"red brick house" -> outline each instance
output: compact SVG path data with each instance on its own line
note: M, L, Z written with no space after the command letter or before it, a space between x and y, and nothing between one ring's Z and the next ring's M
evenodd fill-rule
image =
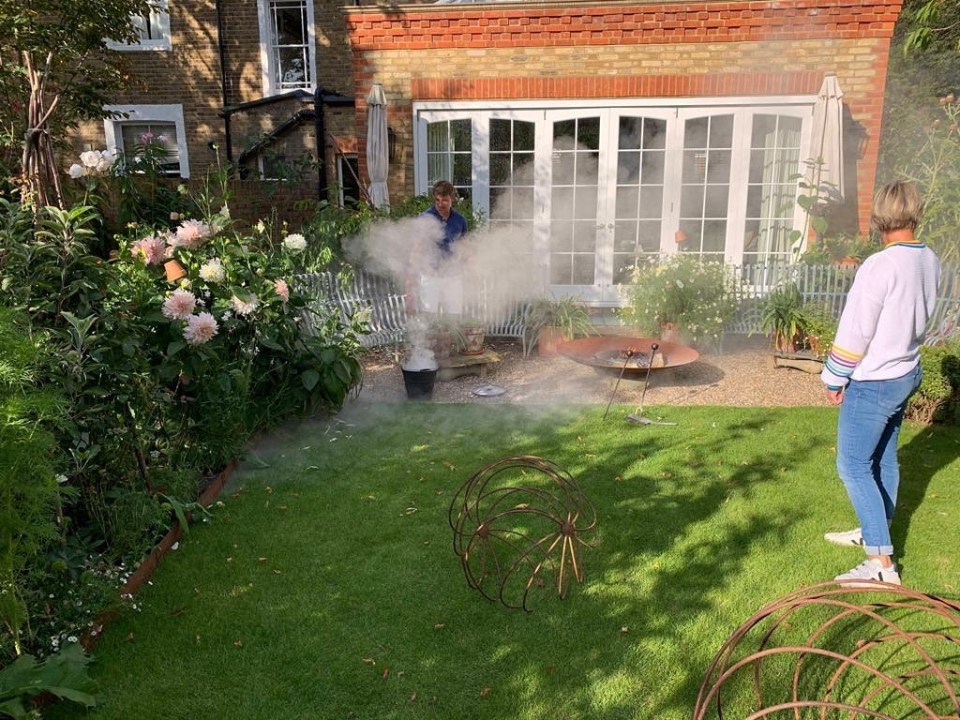
M449 178L491 222L528 226L555 289L578 293L600 304L614 302L621 268L633 256L682 249L738 263L790 257L789 232L803 226L804 216L796 206L797 178L814 153L813 110L824 77L834 73L843 92L844 202L849 229L866 229L875 176L889 44L903 0L701 0L697 2L640 2L625 0L523 0L423 3L365 2L344 6L322 0L169 0L166 49L130 51L131 91L117 106L155 106L142 112L176 125L180 162L194 178L211 162L210 141L247 166L247 177L271 174L272 163L315 153L319 134L325 162L319 175L297 185L305 193L323 192L356 167L364 185L365 98L375 82L386 91L391 142L389 186L393 198L426 191L436 178ZM106 125L107 140L117 145L140 128L130 119ZM307 91L278 103L262 103L290 91Z

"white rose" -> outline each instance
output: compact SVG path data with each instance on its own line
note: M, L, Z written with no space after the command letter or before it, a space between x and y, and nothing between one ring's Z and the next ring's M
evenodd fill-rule
M286 249L292 252L302 252L306 247L307 243L303 235L295 233L287 236L283 241L283 243Z
M80 154L81 163L85 166L91 168L96 168L101 159L101 154L99 151L89 150Z
M76 163L71 165L68 171L70 177L74 179L78 179L84 176L85 172L84 167Z

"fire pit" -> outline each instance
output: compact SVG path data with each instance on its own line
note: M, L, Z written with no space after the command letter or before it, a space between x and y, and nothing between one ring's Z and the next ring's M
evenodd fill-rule
M623 377L642 378L650 371L681 366L694 362L700 357L698 351L684 345L648 338L636 338L616 336L596 336L576 339L562 343L557 347L560 354L577 362L595 368L598 372L619 375L622 371ZM650 346L655 343L659 345L657 352L653 354Z

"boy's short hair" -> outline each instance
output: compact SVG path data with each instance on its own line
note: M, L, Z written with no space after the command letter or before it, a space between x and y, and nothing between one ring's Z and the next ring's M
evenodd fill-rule
M433 196L449 197L456 198L456 191L452 183L446 180L439 180L433 185L432 192Z
M885 233L904 229L915 230L920 221L924 210L923 202L917 189L912 183L899 181L883 186L876 194L874 198L871 219L871 227L879 233Z

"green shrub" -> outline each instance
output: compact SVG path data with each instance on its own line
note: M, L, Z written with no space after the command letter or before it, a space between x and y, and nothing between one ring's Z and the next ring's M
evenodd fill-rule
M956 422L960 405L960 339L955 339L941 345L921 347L921 364L923 371L923 377L920 387L908 404L907 415L910 419L926 424L933 422Z
M24 576L30 564L56 535L55 521L59 496L56 474L57 449L54 437L47 426L50 421L58 421L63 408L61 398L52 392L39 390L36 384L35 371L40 359L42 344L29 335L29 324L25 316L0 306L0 619L6 628L0 650L5 654L20 655L23 649L21 634L29 615L23 587Z
M802 331L805 335L805 342L812 352L820 359L825 359L835 338L839 322L825 302L806 302L801 309L801 325Z

